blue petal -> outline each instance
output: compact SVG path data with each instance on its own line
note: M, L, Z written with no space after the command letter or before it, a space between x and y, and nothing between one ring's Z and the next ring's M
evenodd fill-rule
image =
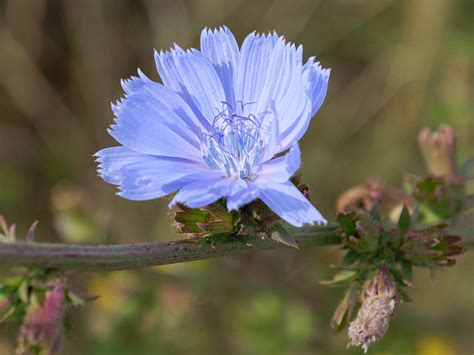
M180 189L180 190L175 196L169 205L170 208L177 204L177 203L181 203L191 208L197 208L201 207L206 206L216 201L222 197L220 193L211 192L211 188L213 184L219 181L220 177L211 177L211 178L199 180L186 185Z
M242 206L254 200L258 197L259 188L251 182L240 179L232 178L225 178L216 182L211 186L209 187L208 192L212 195L223 197L227 198L227 207L229 211L234 210L238 210Z
M221 196L229 196L234 195L238 193L247 188L247 182L239 178L234 178L226 178L219 181L214 184L210 189L211 192L218 194Z
M257 103L265 84L265 80L269 67L272 51L278 40L278 36L274 34L268 36L251 33L245 39L242 45L240 54L237 77L234 84L236 102L240 101L245 104ZM252 104L251 108L255 108ZM254 114L258 114L256 111Z
M258 117L262 117L266 120L278 120L279 130L279 145L277 151L272 151L273 154L284 151L300 139L310 122L311 101L308 97L302 67L302 48L290 43L286 43L283 37L277 37L276 33L271 36L262 36L251 34L245 40L241 50L238 74L238 81L236 85L236 98L246 103L255 103L249 106Z
M148 92L147 88L149 84L158 84L149 79L139 68L138 71L139 77L131 76L130 78L121 80L121 85L126 94L131 94L141 92Z
M99 175L107 182L112 184L119 185L123 177L122 169L128 165L129 165L147 158L150 156L144 154L138 153L121 146L119 147L112 147L103 149L94 154L97 158Z
M308 128L312 118L324 101L326 95L330 71L327 69L322 69L319 63L313 63L314 58L310 58L303 68L303 81L306 94L309 99L307 103L303 107L304 109L300 116L289 126L286 129L282 129L281 140L282 143L281 147L283 150L288 148L291 144L300 140Z
M181 96L170 89L161 84L151 80L140 70L138 70L139 77L132 76L131 78L121 81L122 87L127 95L138 93L148 94L165 105L178 116L189 129L195 132L202 130L207 130L209 126L207 120L205 122L201 122L194 112L184 100ZM113 106L114 110L116 110L117 106Z
M284 151L299 141L307 130L311 122L311 118L310 113L311 107L310 102L308 99L302 108L303 110L300 115L291 121L291 123L287 121L290 125L284 130L282 130L279 138L280 142L278 153Z
M181 159L166 158L162 158L139 153L131 150L125 147L112 147L101 150L96 154L99 165L99 174L105 181L119 186L120 190L119 195L130 200L147 200L161 197L167 195L192 182L201 179L215 176L216 172L209 171L205 166Z
M286 155L275 158L263 164L258 174L258 180L262 182L265 181L271 181L276 182L283 183L289 180L295 173L299 169L301 161L301 153L299 148L297 144L294 144L290 150Z
M247 182L247 187L239 192L231 196L227 196L227 208L229 211L236 210L258 198L261 190L259 187L251 182Z
M300 62L302 54L302 47L295 48L295 45L290 43L286 44L282 36L276 43L271 53L267 75L261 78L265 85L258 99L257 112L275 112L280 122L280 128L282 132L296 119L300 116L303 109L308 99L303 86L302 73Z
M319 62L314 63L314 57L310 57L303 68L303 73L307 94L310 99L312 103L311 117L313 117L318 110L321 106L326 96L328 83L330 74L330 69L323 69Z
M233 105L235 101L233 84L236 77L239 54L239 47L233 35L229 29L225 26L215 30L204 29L201 34L201 51L208 59L212 64L221 80L225 92L227 103Z
M325 219L321 215L292 183L288 181L285 183L269 183L265 185L259 196L262 201L279 216L293 226L299 227L305 224L315 224L313 223L323 224L327 223Z
M195 112L201 121L212 124L214 118L222 108L222 103L225 102L226 98L221 81L213 66L203 54L196 50L190 50L186 52L177 46L173 50L166 52L155 52L155 61L161 78L165 85L182 96Z
M121 144L131 149L141 153L160 156L175 157L179 157L201 162L202 158L197 132L192 132L183 121L180 116L170 109L170 105L164 103L159 99L144 93L136 93L126 97L122 102L114 107L116 118L115 124L109 129L109 133Z

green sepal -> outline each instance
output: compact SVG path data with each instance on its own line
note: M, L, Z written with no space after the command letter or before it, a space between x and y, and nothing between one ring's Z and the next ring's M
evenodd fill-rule
M398 226L403 233L407 232L410 229L411 225L411 217L408 209L406 205L404 205L399 218L398 222Z
M65 294L67 303L75 307L79 306L83 306L86 302L86 300L75 293L71 291L66 291L66 293Z
M339 304L334 313L330 324L332 329L337 333L338 333L345 329L349 323L354 317L356 308L359 303L359 288L357 284L352 284L346 291L344 297Z
M359 253L351 249L349 249L343 259L342 264L345 266L351 265L353 264L359 259L360 255Z
M351 212L347 213L339 213L337 216L337 221L339 222L342 233L343 234L348 238L352 236L356 236L357 233L356 222L358 220L355 212Z
M373 220L380 223L381 219L380 207L378 203L375 203L370 212L370 215Z
M408 280L409 281L411 281L413 277L413 269L412 264L408 261L402 258L401 257L398 261L402 270L404 278Z
M370 218L365 217L365 218L358 221L356 223L357 232L359 236L359 239L357 243L357 248L363 253L372 253L378 250L379 244L379 238L382 231L379 225L375 224Z
M18 288L18 295L20 299L23 303L27 304L29 303L30 293L30 280L28 279L24 279L20 284Z
M330 287L339 287L346 286L352 283L357 278L358 274L358 272L353 270L343 270L335 274L331 280L323 280L319 282L321 284Z
M298 245L297 243L288 230L281 226L278 226L273 228L273 229L270 233L270 238L275 241L297 249L299 249Z

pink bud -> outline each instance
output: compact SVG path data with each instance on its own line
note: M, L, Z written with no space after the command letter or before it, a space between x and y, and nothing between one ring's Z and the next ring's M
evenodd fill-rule
M456 137L453 129L446 125L441 125L438 131L431 132L427 127L421 130L418 136L418 142L425 161L425 163L430 174L434 176L446 179L452 183L459 184L462 182L458 172L456 157Z
M27 353L32 348L41 348L43 354L53 355L58 352L61 344L62 331L64 315L66 306L66 302L64 292L64 280L58 279L54 285L46 292L44 299L42 303L32 303L28 308L24 323L20 332L18 350L21 353Z

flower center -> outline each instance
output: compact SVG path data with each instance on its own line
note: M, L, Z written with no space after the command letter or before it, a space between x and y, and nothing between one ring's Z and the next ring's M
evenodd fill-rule
M233 177L243 179L251 178L255 171L255 166L260 162L265 148L265 144L262 138L262 125L258 118L252 114L245 114L246 105L238 102L236 110L228 104L224 104L224 108L214 119L210 132L201 134L201 149L203 158L206 163L211 169L225 171L228 177Z

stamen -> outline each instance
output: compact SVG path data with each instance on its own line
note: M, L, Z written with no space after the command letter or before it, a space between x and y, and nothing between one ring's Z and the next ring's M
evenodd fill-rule
M264 151L264 142L262 139L262 126L260 120L254 114L245 114L245 109L251 105L251 103L244 104L240 101L235 103L235 108L238 112L234 111L234 107L228 103L223 102L222 110L218 112L214 118L210 132L201 134L201 147L203 159L211 169L224 171L230 177L237 177L241 179L249 179L255 172L253 168L259 163Z

